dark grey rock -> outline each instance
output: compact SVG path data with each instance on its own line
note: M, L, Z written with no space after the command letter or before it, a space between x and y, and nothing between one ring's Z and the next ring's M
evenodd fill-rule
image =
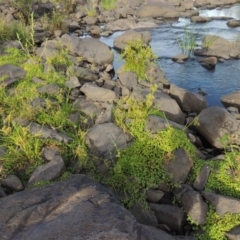
M0 231L1 239L8 240L33 240L46 239L59 240L80 239L84 240L89 239L109 239L120 240L124 239L135 240L148 240L148 234L145 233L145 227L138 224L134 218L127 210L120 206L113 195L105 188L98 183L94 182L83 175L73 175L69 180L59 182L40 188L23 191L0 199ZM162 231L158 233L165 234Z
M85 83L81 88L80 90L86 95L86 97L94 101L100 101L100 102L116 100L117 98L117 97L114 91L104 88L98 87L98 86L87 83Z
M140 203L137 203L133 205L129 210L133 215L139 223L150 226L155 227L157 227L158 223L158 221L156 217L152 211L143 207Z
M168 173L169 173L171 180L173 184L179 183L183 183L187 180L188 176L189 173L193 165L193 161L192 160L188 155L184 149L180 148L174 151L175 158L170 160L170 161L165 164L165 168Z
M176 123L172 121L166 119L162 117L153 115L149 115L147 118L145 128L146 131L149 131L153 133L156 133L160 131L165 129L170 126L178 129L183 130L184 128L184 126Z
M200 194L196 191L188 191L184 193L182 197L182 205L184 209L186 212L197 225L201 225L205 224L208 211L208 207L207 203L205 203Z
M156 216L159 223L161 223L165 224L170 227L170 228L172 231L176 231L177 233L181 233L182 231L183 224L185 223L185 215L182 209L176 206L163 204L156 204L150 203L149 205L151 209L152 210L153 210Z
M5 64L1 66L0 67L0 78L2 78L1 82L0 80L0 84L1 84L6 87L9 86L19 80L25 77L26 73L27 72L23 69L19 67L15 66L11 64Z
M236 240L240 239L240 225L238 226L237 226L230 230L229 232L225 233L225 236L228 238L226 239L232 240Z
M27 187L30 187L39 182L46 181L51 181L61 176L65 169L65 164L61 156L56 154L48 163L38 166L34 171L31 176L27 184Z
M231 213L235 213L239 214L240 212L240 201L239 199L228 196L226 196L209 192L205 192L205 191L202 193L204 198L205 199L211 203L214 207L219 215L223 216L224 214L228 212Z
M160 199L164 196L164 192L160 190L150 189L146 192L146 194L147 200L152 203L156 203L160 201Z
M217 63L217 58L215 57L210 57L202 59L201 58L200 62L202 66L209 70L210 70L214 69Z
M132 139L130 135L124 133L122 129L121 129L113 123L105 123L103 124L97 124L93 126L93 128L88 131L86 138L86 143L91 153L92 153L97 156L100 156L104 158L108 158L114 155L113 153L118 149L122 149L128 146L129 143Z
M91 63L95 63L101 65L112 63L113 59L113 54L107 45L101 42L97 39L87 37L81 39L77 37L68 35L69 34L65 34L61 37L60 41L60 45L68 47L71 53L76 54Z
M44 159L48 161L52 161L53 160L57 157L60 156L59 150L58 152L56 149L49 147L45 148L44 147L43 153L43 155L42 153Z
M193 186L196 190L201 191L203 190L208 180L209 174L210 174L210 170L211 170L209 165L204 165L201 169L193 184Z
M184 193L188 191L192 191L194 190L190 185L186 184L181 184L181 186L179 187L174 189L173 193L176 199L180 202L181 202L182 197Z
M199 94L190 92L182 88L180 88L173 84L171 84L170 89L170 94L178 103L183 111L190 112L194 112L199 113L204 109L207 107L207 102L205 98Z
M6 196L7 195L2 187L0 185L0 198L2 198Z
M70 89L76 88L81 86L81 85L78 78L75 76L70 77L69 79L65 84L65 86L69 88Z
M102 113L98 115L95 122L96 124L100 124L112 122L113 118L113 107L114 106L110 105L108 106L107 106L105 110L101 112Z
M0 179L0 182L2 186L10 190L16 191L20 191L24 189L23 185L19 178L15 175L11 174L13 175L9 175L4 179Z
M55 95L59 93L60 87L56 84L49 84L47 85L46 85L42 87L38 88L38 92L41 93L43 93Z
M73 76L77 77L81 83L89 82L93 82L97 80L98 78L97 74L93 71L89 69L83 67L77 66L70 66L67 70L66 74L70 77Z
M195 127L198 132L211 144L215 147L220 149L226 147L227 142L226 144L225 142L225 147L221 141L222 137L227 134L231 136L232 135L234 135L234 138L232 140L232 144L240 144L240 125L237 121L226 109L217 106L213 106L203 110L197 117L197 121L198 123Z

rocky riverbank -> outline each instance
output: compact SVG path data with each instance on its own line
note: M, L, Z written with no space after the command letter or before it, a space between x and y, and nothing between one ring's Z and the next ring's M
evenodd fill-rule
M34 46L14 40L1 43L0 72L1 81L0 98L1 126L0 143L0 235L2 239L153 239L235 239L239 236L240 216L239 162L240 158L240 95L238 91L222 97L221 101L226 108L216 107L207 108L207 103L203 92L193 93L170 83L161 69L151 60L147 65L145 79L140 79L135 72L126 72L123 68L114 70L113 63L114 54L110 48L96 38L87 37L81 38L84 33L101 36L107 36L118 30L127 31L114 40L114 47L121 52L134 40L140 40L144 47L148 46L152 36L146 29L156 27L165 19L172 19L181 16L192 17L192 21L204 21L194 18L199 13L192 7L213 7L236 3L236 1L172 1L142 0L118 1L114 9L105 10L101 2L72 1L67 18L53 29L44 27L42 16L53 16L58 11L63 13L67 6L62 3L36 3L30 6L37 16L29 33L34 35ZM232 43L219 37L205 36L205 44L194 53L206 57L201 62L206 68L213 68L219 61L240 57L240 41ZM8 4L1 4L1 15L9 23L20 20L21 9L13 8ZM183 64L186 56L178 55L173 59ZM94 16L89 13L96 10ZM116 71L117 79L113 80Z

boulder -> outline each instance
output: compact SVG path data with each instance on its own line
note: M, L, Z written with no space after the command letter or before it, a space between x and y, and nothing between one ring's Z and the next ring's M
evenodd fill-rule
M118 19L118 20L107 23L105 27L105 30L109 30L114 32L115 31L124 31L134 28L134 27L136 24L136 20L132 19Z
M0 179L1 186L2 186L10 190L15 191L20 191L24 189L23 185L19 178L15 175L11 174L13 175L9 175L4 179Z
M240 214L240 200L236 198L228 196L226 196L209 192L205 192L205 190L202 194L204 198L205 199L211 203L214 207L219 215L223 216L226 213L231 213Z
M61 37L60 41L60 45L63 47L67 47L71 53L76 54L81 57L85 60L91 63L95 63L99 65L107 65L113 61L113 54L108 46L97 39L92 38L88 37L84 38L79 38L75 36L71 36L67 34L65 34Z
M134 30L128 30L114 39L114 47L121 50L125 48L127 44L131 42L131 41L135 41L140 40L146 45L151 41L151 36L150 32L146 31L138 32Z
M118 240L123 239L140 240L149 240L148 235L152 231L145 232L144 226L138 224L132 215L118 203L114 196L104 187L88 178L84 175L73 175L67 180L54 183L45 187L22 191L0 199L0 231L1 239L10 240L28 240L51 239L56 240L79 239L113 239Z
M1 77L0 84L1 84L6 87L25 77L26 73L27 72L23 69L14 65L10 64L5 64L0 66L0 79Z
M154 92L154 98L153 102L155 107L159 110L164 112L166 116L166 118L172 121L180 124L184 124L185 120L185 116L184 114L175 100L173 99L168 95L158 90ZM151 91L147 88L141 90L132 92L131 96L137 100L138 101L142 101L146 99L146 97L150 92Z
M164 196L164 192L160 190L150 189L148 191L147 189L146 196L148 201L152 203L156 203L160 201L160 199Z
M235 28L240 26L240 20L233 20L235 19L227 21L227 25L230 27L231 27Z
M191 19L192 22L197 23L205 23L211 21L212 19L208 17L202 16L192 16Z
M99 156L103 158L109 158L114 157L114 154L116 150L122 149L128 146L129 142L132 140L131 136L123 132L123 130L121 129L113 123L105 123L103 124L97 124L92 127L87 133L85 141L88 147L90 152L96 156Z
M176 231L177 233L181 233L182 231L183 224L185 223L185 216L184 212L180 207L171 205L163 204L156 204L150 203L149 205L151 209L155 214L157 218L158 222L158 223L162 223L167 225L172 231Z
M201 191L203 190L208 180L209 174L210 174L210 170L211 170L209 165L204 165L201 169L195 180L193 184L193 186L196 190Z
M130 90L136 89L138 82L137 75L135 73L131 72L123 72L118 75L119 79L119 83L120 82L122 86L124 86Z
M215 69L215 67L217 63L217 58L215 57L208 57L203 59L202 59L199 61L203 67L204 67L209 70Z
M235 144L239 145L240 143L240 125L238 121L225 109L217 106L215 106L203 110L197 117L197 124L195 124L195 127L198 132L213 146L220 149L226 147L226 143L221 143L221 140L223 136L227 134L231 136L233 136L231 144Z
M236 107L240 112L240 90L227 94L222 97L221 96L221 101L224 106L227 107L231 106L232 107Z
M165 163L165 169L170 176L170 178L173 184L182 183L183 183L187 180L188 176L189 173L193 165L193 162L191 158L190 158L185 150L181 148L178 149L174 151L175 158L170 160L169 161Z
M107 101L112 101L117 99L117 97L114 91L105 88L99 87L97 86L89 83L85 83L80 89L80 91L84 93L86 96L88 98L94 101L98 101L102 102Z
M240 54L240 41L229 41L221 37L213 35L205 35L203 39L202 49L198 49L194 51L194 54L197 55L204 56L221 58L226 59L235 58L239 58Z
M197 225L201 225L205 224L208 211L208 206L206 202L205 203L201 196L197 191L188 191L184 193L181 200L182 200L182 204L184 209L186 212Z
M171 84L170 87L170 93L171 97L175 99L180 106L183 111L188 112L194 112L198 114L199 113L204 109L207 107L207 102L204 96L201 95L196 93L189 92L189 91L182 88L180 88L173 84Z

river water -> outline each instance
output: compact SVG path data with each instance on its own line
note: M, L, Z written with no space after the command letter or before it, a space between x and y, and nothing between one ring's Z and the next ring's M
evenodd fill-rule
M155 54L159 57L158 64L165 74L169 82L193 92L197 92L199 88L208 93L206 96L208 102L208 106L222 106L220 98L224 95L240 89L240 60L235 59L217 63L215 69L210 71L202 67L198 61L197 62L198 57L193 55L183 64L176 63L171 60L172 57L182 52L177 39L182 39L185 31L193 32L195 33L197 44L200 46L204 35L208 34L217 35L231 41L240 40L240 27L236 28L229 28L226 23L226 20L213 20L207 23L196 24L192 24L189 19L183 18L179 18L177 22L171 23L166 23L161 25L157 28L151 30L152 40L150 43ZM236 5L230 8L207 10L200 10L200 16L219 17L231 17L236 19L240 19L240 5ZM113 39L123 32L117 32L107 38L103 38L99 39L111 47L113 47ZM115 69L119 68L123 63L116 51L115 53L114 65Z

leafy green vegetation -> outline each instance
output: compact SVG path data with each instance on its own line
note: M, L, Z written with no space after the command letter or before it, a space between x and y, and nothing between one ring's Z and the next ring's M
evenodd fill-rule
M140 81L141 80L145 80L152 81L146 73L148 68L149 63L154 62L157 58L157 57L152 51L151 47L144 44L142 40L137 40L129 43L125 48L121 55L125 62L123 68L124 71L131 71L136 73Z
M112 174L108 182L112 187L129 194L129 198L124 203L128 207L135 203L140 201L144 204L146 200L144 194L151 186L166 183L170 184L170 180L164 168L165 163L171 160L173 156L172 152L178 148L184 148L190 156L194 156L195 150L183 131L180 131L170 127L156 134L152 134L144 130L145 129L146 119L154 110L153 99L153 93L156 89L156 86L152 86L152 91L143 102L138 102L131 98L125 98L119 101L115 111L115 121L123 130L129 133L134 137L134 141L130 147L123 150L119 150L117 162L111 173ZM126 104L128 108L126 111Z
M108 10L115 9L117 5L117 0L101 0L101 2L100 3L104 10Z
M229 231L236 226L240 225L240 214L235 214L227 213L223 216L222 217L216 213L213 207L211 207L208 213L206 224L202 227L203 233L204 234L197 234L196 236L198 240L225 240L229 239L225 236L225 233Z

